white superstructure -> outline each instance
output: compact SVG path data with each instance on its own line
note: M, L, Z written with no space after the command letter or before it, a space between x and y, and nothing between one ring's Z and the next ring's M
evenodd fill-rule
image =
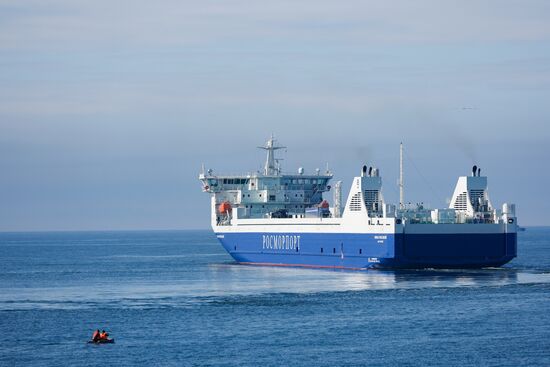
M419 205L412 207L400 202L399 205L387 204L382 193L382 179L378 168L363 166L359 175L353 179L344 208L341 204L341 181L337 185L332 208L323 197L323 193L331 190L329 182L333 175L328 169L322 174L318 168L314 174L306 174L301 166L296 174L282 173L281 166L274 152L285 147L278 146L273 136L260 148L268 151L263 171L238 176L218 175L211 170L202 173L199 177L203 184L203 190L212 194L212 218L213 226L225 226L244 222L263 224L287 223L292 224L321 222L326 223L328 219L335 224L347 224L358 225L364 222L368 225L377 222L384 222L393 226L396 218L399 224L496 224L514 216L515 205L505 204L506 213L496 209L491 204L487 190L487 177L480 175L480 169L474 165L472 176L459 176L449 208L432 209ZM400 143L400 201L404 198L403 171L403 147Z

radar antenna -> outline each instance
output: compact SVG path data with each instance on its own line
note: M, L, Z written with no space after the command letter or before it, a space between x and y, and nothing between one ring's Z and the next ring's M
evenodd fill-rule
M264 175L268 176L277 175L280 173L280 165L276 165L277 160L274 155L274 151L277 150L287 148L283 146L275 146L276 139L272 133L270 139L266 142L265 146L257 147L267 151L267 156L264 168Z

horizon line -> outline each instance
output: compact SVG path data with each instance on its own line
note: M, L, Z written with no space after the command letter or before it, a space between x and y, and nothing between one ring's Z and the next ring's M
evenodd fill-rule
M74 230L64 229L42 230L0 230L0 234L6 234L29 233L66 233L89 232L169 232L202 231L211 230L211 228L187 228L185 229L181 228L179 229L78 229ZM518 226L524 228L550 228L550 223L545 225L530 225Z

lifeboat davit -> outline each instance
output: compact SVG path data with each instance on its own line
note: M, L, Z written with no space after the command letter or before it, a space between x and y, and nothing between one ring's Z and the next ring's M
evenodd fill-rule
M222 214L226 214L231 212L232 210L231 204L227 201L223 201L219 206L219 212Z

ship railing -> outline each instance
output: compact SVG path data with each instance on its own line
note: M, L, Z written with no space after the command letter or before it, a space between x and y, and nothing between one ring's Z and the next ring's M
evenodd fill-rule
M231 225L231 219L233 219L229 216L219 215L216 218L216 224L219 226L227 226Z
M409 218L403 217L398 219L400 219L408 221L408 223L413 224L495 224L496 222L492 219L467 218L466 220L462 221L457 219L453 221L443 221L443 220L435 222L428 218L424 219L416 218Z
M466 218L466 223L471 224L493 224L496 222L492 219L494 218L468 218L467 220Z

